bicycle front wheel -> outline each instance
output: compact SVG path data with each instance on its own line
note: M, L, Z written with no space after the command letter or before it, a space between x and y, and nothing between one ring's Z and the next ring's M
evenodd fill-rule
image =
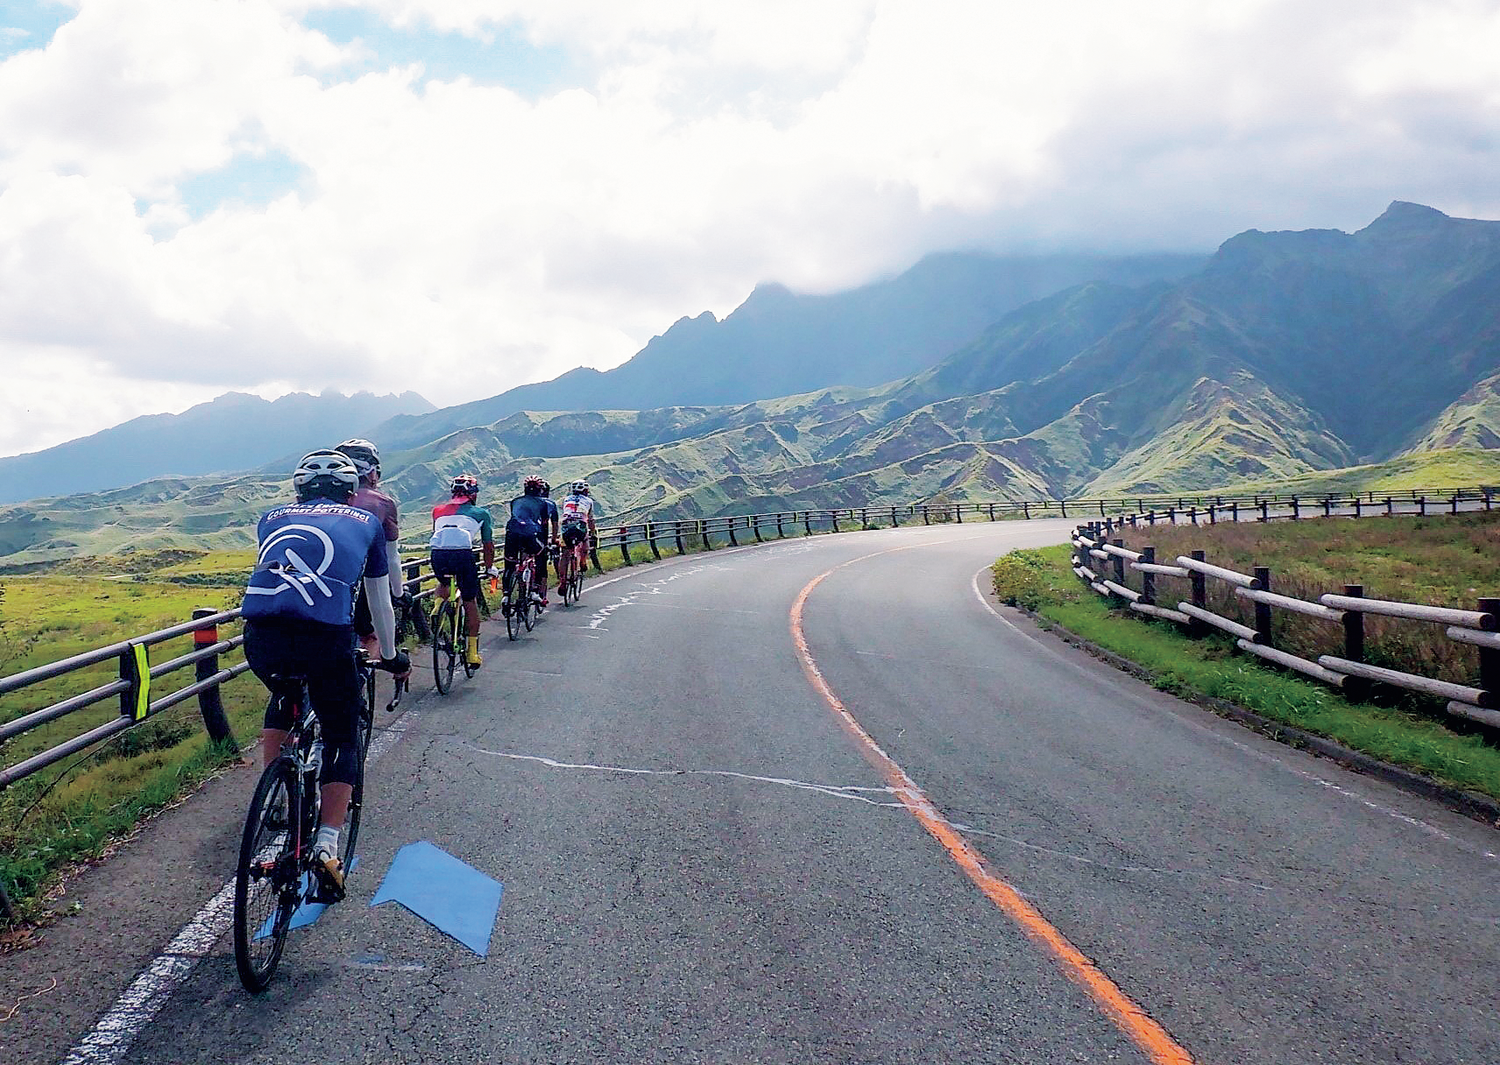
M290 759L278 758L265 770L257 786L243 830L234 894L234 938L236 965L243 986L254 994L267 987L280 961L289 925L301 898L301 872L298 856L309 841L300 839L306 826L301 825L301 781Z
M435 682L438 692L445 695L451 690L456 664L456 612L451 602L444 601L433 617L432 656Z

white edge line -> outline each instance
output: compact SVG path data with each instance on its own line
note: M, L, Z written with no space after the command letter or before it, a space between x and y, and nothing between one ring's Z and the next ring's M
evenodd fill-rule
M1338 794L1371 810L1421 831L1471 854L1492 861L1500 861L1500 855L1493 851L1457 838L1437 826L1366 797L1357 792L1317 774L1294 766L1271 752L1260 750L1198 722L1187 719L1193 727L1259 760L1272 763L1290 774ZM991 567L985 566L974 574L972 585L976 598L998 621L1030 640L1029 635L1000 613L985 597L979 585L979 577ZM1056 649L1031 640L1054 657L1091 676L1096 676L1082 663L1074 661Z

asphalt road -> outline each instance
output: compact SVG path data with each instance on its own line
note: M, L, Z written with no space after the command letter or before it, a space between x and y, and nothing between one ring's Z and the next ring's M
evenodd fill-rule
M858 533L701 555L610 576L514 645L492 624L483 672L440 699L425 676L376 763L352 897L292 939L274 985L258 999L239 988L227 935L210 941L154 1014L95 1059L135 1062L906 1062L1493 1063L1500 1060L1500 916L1495 833L1427 802L1275 744L1152 690L1035 631L976 592L975 573L1009 548L1065 539L1067 522L1033 522ZM133 887L107 897L112 862L78 886L86 911L46 949L5 959L25 967L67 948L90 955L86 979L61 966L51 1013L39 998L0 1030L23 1060L57 1062L228 875L248 770L173 812L117 860ZM367 906L397 848L426 839L505 884L489 957L482 959L396 906ZM6 994L43 974L13 970Z

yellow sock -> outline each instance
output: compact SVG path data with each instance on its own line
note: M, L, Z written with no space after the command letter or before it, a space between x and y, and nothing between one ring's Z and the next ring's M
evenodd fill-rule
M479 641L477 636L466 636L466 650L467 660L472 664L479 664L481 660L479 649Z

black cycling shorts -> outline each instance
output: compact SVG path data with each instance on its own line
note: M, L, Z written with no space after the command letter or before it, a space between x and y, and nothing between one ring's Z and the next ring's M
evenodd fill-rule
M279 684L273 677L303 677L320 722L325 749L323 782L354 784L358 766L355 726L364 698L355 656L355 640L352 626L337 626L303 619L271 617L245 620L243 649L247 661L259 679L276 694L296 686ZM266 707L265 728L284 730L291 729L290 709L277 698Z
M365 587L361 579L358 590L353 618L353 625L356 635L362 638L374 635L374 629Z
M587 542L588 532L586 525L576 524L563 525L561 532L562 543L566 546L571 547L581 542Z
M456 579L462 600L474 600L480 595L480 580L477 565L472 550L465 548L438 548L431 551L431 563L434 574L439 578L439 583L446 588L451 578Z

